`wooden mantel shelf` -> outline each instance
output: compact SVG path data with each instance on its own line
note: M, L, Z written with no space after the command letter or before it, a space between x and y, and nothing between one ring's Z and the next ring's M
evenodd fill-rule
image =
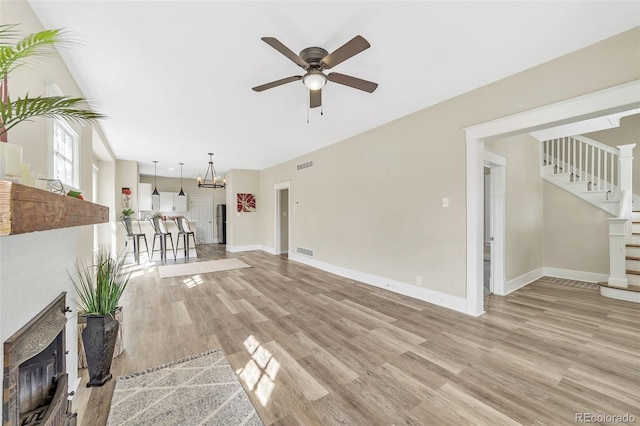
M66 196L8 181L0 181L0 236L10 235L63 228L95 224L109 222L109 208L72 197Z

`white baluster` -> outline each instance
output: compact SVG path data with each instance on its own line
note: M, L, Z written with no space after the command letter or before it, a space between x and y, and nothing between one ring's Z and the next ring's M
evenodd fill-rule
M583 181L584 181L584 174L585 174L583 170L583 142L581 141L579 141L579 147L578 145L579 151L579 161L580 179L578 180Z
M614 174L615 165L616 157L618 156L613 155L611 156L610 175L610 179L612 188L614 188L617 183L615 178L616 176L615 172Z
M598 149L597 150L597 169L596 167L597 178L596 182L598 183L596 189L600 189L600 185L602 173L602 168L601 170L602 165L601 156L602 150Z
M604 169L603 174L603 180L604 190L607 191L611 190L611 185L607 180L607 159L608 153L605 151L603 154L604 157L603 160Z
M592 144L591 147L591 162L590 173L592 185L590 190L594 190L594 183L595 177L594 179L595 173L595 148Z
M575 182L576 178L575 180L577 174L576 165L576 140L573 138L571 138L572 148L572 154L573 152L572 158L573 156L572 163L573 179Z

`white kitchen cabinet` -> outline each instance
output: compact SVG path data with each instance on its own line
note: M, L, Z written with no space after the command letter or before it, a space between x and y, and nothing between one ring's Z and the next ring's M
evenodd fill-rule
M174 193L174 198L173 196L175 211L180 212L185 212L188 210L187 205L187 194L184 195L186 196L179 196L178 193Z
M138 207L137 207L139 211L149 211L153 210L152 199L152 185L149 183L138 183L138 197L137 199Z
M160 192L160 199L159 212L187 212L187 196L179 196L177 192Z

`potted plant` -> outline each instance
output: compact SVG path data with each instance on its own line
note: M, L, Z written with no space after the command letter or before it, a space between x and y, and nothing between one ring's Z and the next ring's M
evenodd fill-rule
M23 121L40 116L63 118L81 122L95 120L106 116L91 110L86 99L80 97L54 96L43 96L31 97L27 94L22 98L10 99L7 84L9 74L24 64L26 59L36 56L43 56L50 54L52 45L63 45L67 42L62 29L45 30L26 36L13 45L8 43L16 38L15 24L8 25L0 25L0 93L2 102L0 104L0 140L6 141L6 133L13 127Z
M92 110L87 100L81 97L55 96L31 96L27 93L22 97L12 98L9 94L8 86L9 74L26 63L28 59L45 56L51 53L53 45L64 45L67 41L64 33L61 29L45 30L17 39L16 24L0 25L0 179L4 179L5 175L17 175L21 174L22 152L22 146L7 143L7 132L16 125L24 121L28 121L35 117L41 117L60 118L78 122L94 121L105 116Z
M125 217L129 217L134 214L134 211L132 209L128 208L127 208L122 211L122 216Z
M86 320L86 326L82 332L82 341L84 346L89 374L88 387L95 386L101 386L112 378L110 371L117 335L120 325L114 315L119 308L118 303L129 281L131 273L125 269L124 256L120 254L114 258L106 247L100 247L96 255L94 264L90 265L80 260L75 263L76 276L69 275L78 295L78 301L79 315Z

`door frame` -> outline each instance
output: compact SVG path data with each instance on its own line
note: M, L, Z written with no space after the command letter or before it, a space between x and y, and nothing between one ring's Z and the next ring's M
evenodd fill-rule
M280 193L283 190L288 189L289 199L287 211L288 224L288 242L287 246L289 252L291 249L291 186L291 181L282 181L274 184L274 198L275 200L274 204L275 208L274 219L275 221L274 226L275 230L274 247L274 251L276 255L282 254L281 233L281 216Z
M490 289L492 293L499 295L505 295L505 281L506 261L505 257L506 231L506 170L507 160L504 156L484 150L484 166L490 168L490 210L491 214L490 219L490 232L493 239L491 243L491 285ZM484 250L482 254L484 259Z
M568 124L601 116L626 111L640 107L640 79L563 101L562 101L465 128L466 156L466 216L467 224L466 247L466 313L477 317L484 313L483 281L483 269L482 256L484 240L483 235L483 191L484 143L487 141L539 130L564 124Z

